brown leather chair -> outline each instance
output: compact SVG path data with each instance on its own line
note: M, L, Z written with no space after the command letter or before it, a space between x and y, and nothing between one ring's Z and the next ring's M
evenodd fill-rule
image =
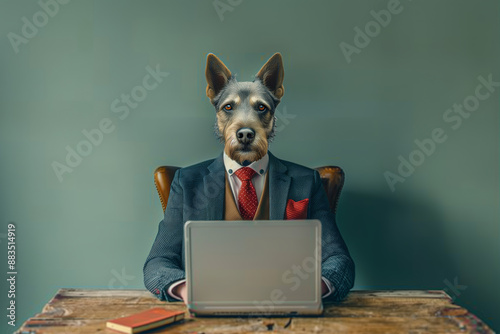
M344 172L339 166L324 166L315 168L319 173L326 191L331 210L335 213L340 195L344 182ZM169 196L171 183L176 170L180 168L175 166L159 166L154 173L154 182L159 195L163 210L165 211Z

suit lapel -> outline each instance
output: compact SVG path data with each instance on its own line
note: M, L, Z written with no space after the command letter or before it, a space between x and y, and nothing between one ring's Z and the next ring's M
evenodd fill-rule
M223 220L224 212L225 179L225 171L223 159L223 152L207 167L209 173L203 177L204 187L204 195L207 215L206 220Z
M286 175L287 167L283 164L268 150L269 158L269 188L270 210L269 220L280 220L284 219L286 206L291 179L289 175Z

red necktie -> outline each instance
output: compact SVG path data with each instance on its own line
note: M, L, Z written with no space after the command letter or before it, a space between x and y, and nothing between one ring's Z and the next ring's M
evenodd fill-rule
M254 187L251 181L256 172L252 168L248 167L243 167L235 171L236 176L243 182L239 191L238 200L239 210L241 215L243 219L248 220L252 220L255 215L257 209L258 203L256 192Z

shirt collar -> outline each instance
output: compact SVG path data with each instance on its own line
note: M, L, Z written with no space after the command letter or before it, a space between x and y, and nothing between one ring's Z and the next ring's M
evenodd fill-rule
M262 158L258 160L253 162L247 166L255 170L258 174L263 176L266 173L269 161L269 156L267 152L266 153ZM242 167L239 163L229 157L224 151L223 157L224 159L224 163L226 171L229 175L233 175L233 173L237 170Z

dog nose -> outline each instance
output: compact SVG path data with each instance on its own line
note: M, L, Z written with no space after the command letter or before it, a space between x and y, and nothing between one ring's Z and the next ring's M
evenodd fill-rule
M253 129L246 127L245 128L241 128L236 132L236 136L237 136L239 142L242 143L247 144L252 142L255 136L255 132Z

